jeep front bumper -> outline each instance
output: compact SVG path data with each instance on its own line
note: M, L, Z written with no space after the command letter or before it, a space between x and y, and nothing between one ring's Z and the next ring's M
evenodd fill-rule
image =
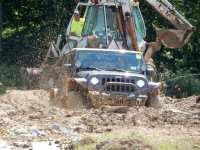
M140 92L134 84L130 83L108 82L103 85L99 91L89 91L88 94L95 108L98 108L103 105L120 106L135 106L133 105L140 106L144 106L146 101L148 97L144 94L140 94ZM123 86L128 86L135 90L133 90L133 92L111 91L108 91L106 90L108 86Z

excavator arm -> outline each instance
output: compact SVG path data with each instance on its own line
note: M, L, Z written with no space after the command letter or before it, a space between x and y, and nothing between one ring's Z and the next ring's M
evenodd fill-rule
M161 1L155 0L146 0L153 8L157 10L157 12L174 25L178 30L172 29L163 29L159 28L154 25L153 26L156 32L157 37L163 45L167 47L167 48L174 49L180 48L186 44L191 36L195 29L195 27L190 24L175 8L175 7L166 0L159 0Z

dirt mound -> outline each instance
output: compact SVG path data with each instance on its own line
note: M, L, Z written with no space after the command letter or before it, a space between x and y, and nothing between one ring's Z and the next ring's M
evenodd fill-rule
M35 90L27 91L13 90L9 91L9 89L5 94L0 96L0 114L13 114L11 115L20 114L29 114L41 110L42 113L44 107L48 106L48 92L47 92L43 90Z
M133 137L126 137L128 138L119 139L121 140L111 141L106 141L102 142L96 146L96 150L153 150L153 147L147 144L143 141L140 139Z
M160 109L156 109L144 107L140 107L114 106L116 107L110 106L103 106L99 109L87 111L85 115L82 118L83 121L85 125L101 125L105 126L112 125L132 125L136 126L145 125L145 126L149 125L153 126L169 124L184 125L193 125L200 124L200 119L199 121L200 115L200 104L195 102L197 98L196 96L192 96L192 97L180 99L172 99L168 97L165 105L164 108Z

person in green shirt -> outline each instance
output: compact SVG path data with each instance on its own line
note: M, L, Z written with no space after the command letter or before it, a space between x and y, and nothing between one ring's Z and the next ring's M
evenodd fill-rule
M78 10L75 10L74 13L74 18L71 25L70 35L79 36L80 38L81 35L84 23L84 19L82 18L80 18L80 14Z

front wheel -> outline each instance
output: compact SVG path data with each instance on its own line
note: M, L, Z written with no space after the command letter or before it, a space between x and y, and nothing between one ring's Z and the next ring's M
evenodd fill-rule
M153 94L149 94L148 98L145 104L146 107L161 108L163 107L164 103L164 97L162 97L159 95Z

